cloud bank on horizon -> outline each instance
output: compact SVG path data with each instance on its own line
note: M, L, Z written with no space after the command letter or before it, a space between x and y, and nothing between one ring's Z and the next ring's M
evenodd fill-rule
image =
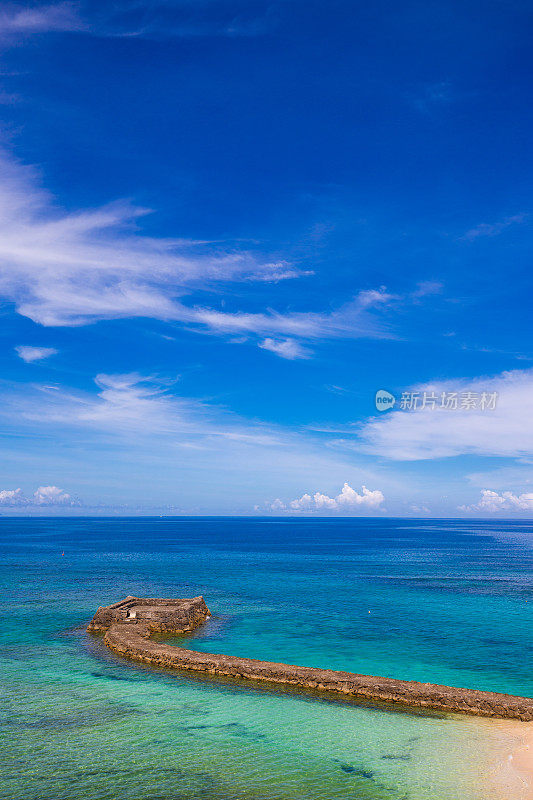
M518 496L509 491L505 491L500 493L484 489L481 493L481 499L470 506L461 506L460 510L471 512L490 512L488 513L515 511L533 511L533 492L523 493Z
M182 513L248 513L531 517L533 489L533 363L529 301L532 222L527 174L530 123L522 114L529 97L529 75L513 56L517 47L531 48L525 11L489 8L482 20L469 0L436 30L420 7L392 16L378 5L363 11L345 0L335 4L164 2L74 2L9 3L0 10L0 48L5 62L0 77L0 293L3 343L0 406L3 442L0 485L11 487L0 491L0 508L14 513L77 512L82 508L178 509ZM380 388L397 396L495 395L493 407L421 405L378 413L373 399Z
M361 511L378 510L385 500L383 493L379 490L369 490L364 485L360 494L345 482L339 494L334 497L329 496L318 491L312 495L305 493L299 498L293 499L286 504L278 498L270 504L269 510L276 512L280 511L299 512L328 512L337 511L349 513L357 509Z
M0 507L4 507L12 509L21 508L47 508L56 506L69 507L74 507L81 506L80 501L71 497L71 495L56 486L40 486L29 496L25 495L21 488L0 490Z

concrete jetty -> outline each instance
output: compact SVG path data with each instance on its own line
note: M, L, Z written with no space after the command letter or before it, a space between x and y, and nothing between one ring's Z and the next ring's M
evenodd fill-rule
M88 631L105 631L104 643L118 655L143 663L167 669L187 670L245 680L290 686L322 692L335 693L361 701L380 701L384 703L437 711L533 722L533 699L504 694L345 672L256 660L218 654L202 653L150 639L153 633L186 633L201 625L210 615L203 597L175 600L129 597L111 606L99 608L89 626Z

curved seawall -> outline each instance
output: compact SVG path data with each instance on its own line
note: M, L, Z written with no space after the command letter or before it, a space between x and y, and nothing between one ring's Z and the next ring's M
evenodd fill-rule
M234 678L280 684L318 691L334 692L352 698L366 701L373 700L417 708L454 713L465 713L479 716L526 721L533 721L533 699L503 694L357 674L353 673L298 666L216 654L203 653L150 640L152 629L149 624L116 623L111 625L105 636L105 644L118 655L140 662L168 669L191 670L197 672Z

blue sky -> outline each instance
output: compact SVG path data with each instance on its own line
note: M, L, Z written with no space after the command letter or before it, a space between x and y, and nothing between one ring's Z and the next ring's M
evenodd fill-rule
M0 17L0 255L1 335L0 424L0 513L383 514L414 516L531 516L533 505L533 358L531 352L531 102L533 9L528 2L281 2L206 0L148 2L4 4ZM396 396L394 408L378 412L374 394L382 388ZM419 398L415 408L400 408L402 393ZM455 394L459 407L441 408ZM434 409L423 394L440 398Z

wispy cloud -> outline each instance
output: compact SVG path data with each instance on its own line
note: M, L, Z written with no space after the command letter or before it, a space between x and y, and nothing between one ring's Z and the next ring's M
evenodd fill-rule
M533 415L533 369L505 372L495 377L441 382L416 386L411 389L422 397L424 391L440 397L443 392L470 392L478 395L497 392L497 406L491 410L478 408L469 410L421 407L412 411L393 410L380 419L373 418L361 427L350 429L357 439L355 447L369 453L393 460L417 460L443 458L464 455L502 456L515 457L526 456L533 452L533 428L529 423Z
M461 238L463 240L472 241L482 237L493 237L498 235L510 227L524 223L529 219L529 214L523 213L518 214L506 217L502 220L492 223L482 223L467 231Z
M421 515L425 516L431 514L431 511L429 507L425 505L413 504L409 504L409 508L414 514Z
M324 387L330 393L342 396L353 394L353 391L345 387L340 386L335 384L325 384Z
M466 478L470 484L481 489L490 485L493 490L507 490L509 486L520 486L521 491L533 489L533 458L519 458L508 464L504 464L494 469L488 463L485 469L467 474Z
M22 7L18 4L5 4L3 9L0 13L0 38L11 37L18 37L33 34L39 34L53 32L69 32L85 30L86 26L80 16L78 4L65 2L54 4Z
M40 186L34 169L22 166L3 154L0 158L0 169L3 179L0 195L0 295L14 303L19 313L44 326L79 326L105 319L142 317L179 322L222 334L249 334L278 341L267 348L285 357L290 351L304 353L303 346L279 343L279 337L309 339L372 337L380 338L392 335L379 314L399 299L382 289L362 291L339 308L329 311L303 311L279 312L269 309L262 312L221 311L207 306L186 304L187 295L204 291L214 292L231 282L273 281L297 277L300 273L296 267L249 252L175 238L157 238L144 235L138 228L139 221L148 211L125 202L116 202L96 209L63 213Z
M410 298L415 301L428 296L439 294L443 291L443 284L439 281L428 281L421 281L410 294Z
M283 440L273 427L244 421L222 408L204 403L200 400L183 398L173 393L174 382L131 373L127 374L99 374L95 379L97 394L79 392L56 386L35 385L3 394L2 415L18 419L19 427L26 421L42 424L59 424L63 428L83 428L128 438L133 434L146 440L159 436L171 443L186 447L208 446L215 438L262 446L283 446Z
M28 363L45 359L52 355L57 354L57 349L53 348L20 345L15 347L16 352L22 360Z
M481 493L481 498L476 504L459 506L459 510L467 512L495 513L502 512L508 512L533 511L533 492L516 494L511 491L506 491L499 493L485 488Z
M421 112L425 114L429 114L439 108L447 106L456 98L451 83L446 80L442 80L420 86L412 90L407 96L410 102Z
M112 3L97 4L90 2L60 2L37 6L33 5L7 4L0 15L0 38L13 44L30 35L58 32L69 33L82 33L94 36L137 39L162 39L186 37L249 37L262 35L270 30L275 21L275 9L273 3L260 3L252 4L242 1L229 4L212 4L207 0L190 3L185 0L117 0Z
M276 2L259 2L251 3L247 0L235 0L231 3L213 3L208 0L197 0L193 3L183 0L137 0L133 4L127 0L119 0L110 7L105 7L97 14L93 14L88 20L94 33L103 36L156 39L191 37L254 37L263 35L269 31L276 22Z
M245 332L261 335L269 334L278 335L288 334L306 339L357 338L394 338L388 326L375 312L380 309L385 309L399 298L381 290L370 290L361 292L351 300L335 310L328 312L294 312L282 313L271 311L264 313L249 313L243 312L231 313L196 307L189 320L201 323L214 330L230 333Z

